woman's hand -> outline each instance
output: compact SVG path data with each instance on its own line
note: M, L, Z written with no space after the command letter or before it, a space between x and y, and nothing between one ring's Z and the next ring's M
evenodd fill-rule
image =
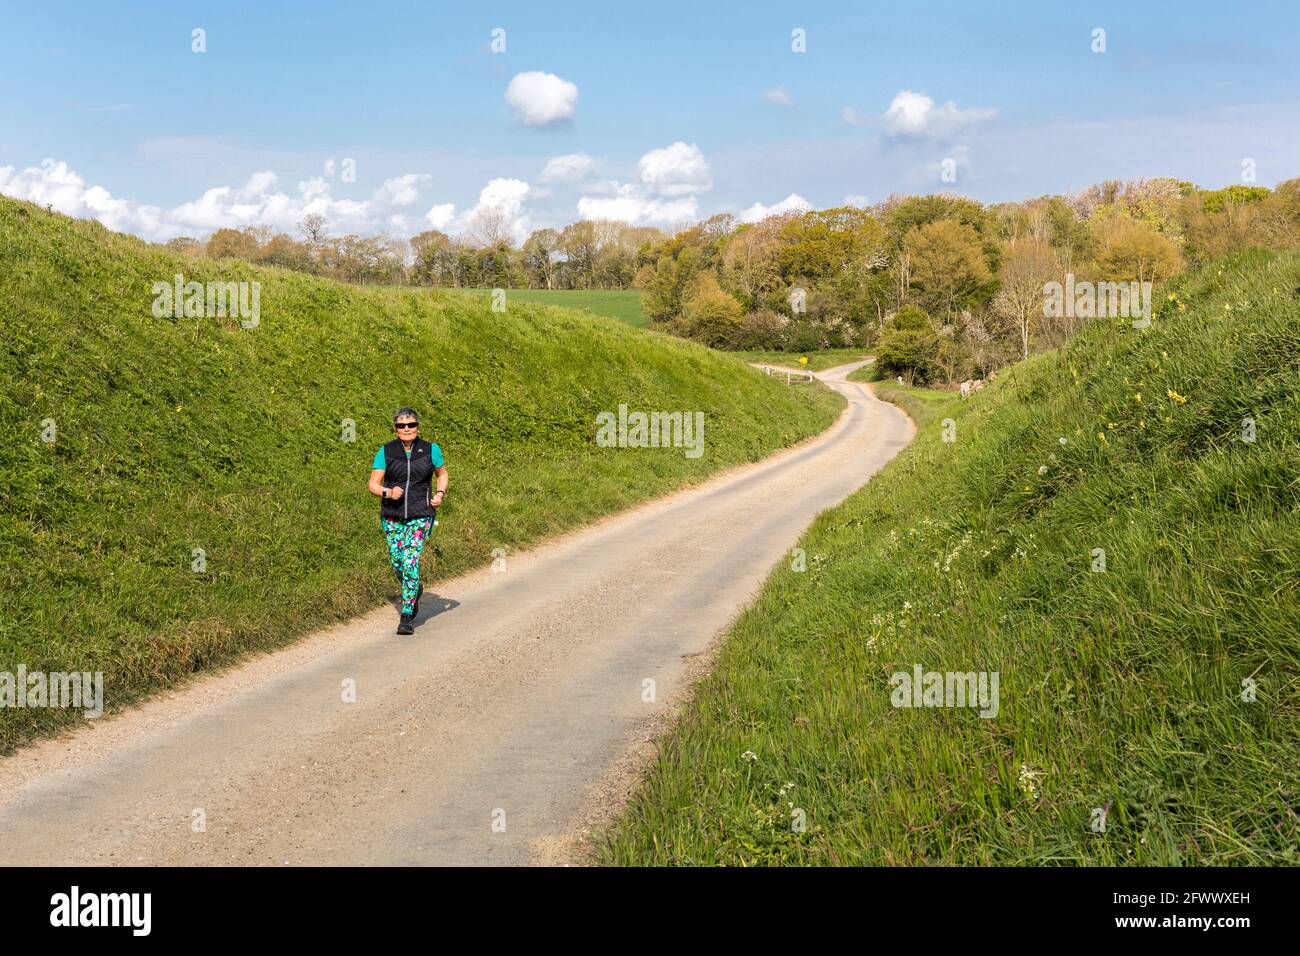
M403 494L403 488L400 486L394 486L388 490L388 497L392 500L400 500Z
M444 492L440 491L436 491L433 496L432 503L435 507L440 506L444 496Z

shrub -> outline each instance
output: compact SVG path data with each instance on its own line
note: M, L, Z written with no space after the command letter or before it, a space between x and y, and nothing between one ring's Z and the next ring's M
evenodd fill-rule
M807 321L792 322L786 327L785 350L791 352L799 352L816 351L828 347L828 343L825 328L819 324Z
M711 347L731 347L736 340L743 312L742 307L736 299L722 289L711 272L704 272L690 282L685 291L682 312L682 324L688 337Z
M785 328L789 320L774 311L764 309L747 314L741 321L734 339L735 348L749 350L781 350L785 336Z
M910 384L926 384L936 375L941 345L939 336L935 334L925 313L915 306L906 306L887 321L876 351L876 363L882 374L890 377L901 376Z

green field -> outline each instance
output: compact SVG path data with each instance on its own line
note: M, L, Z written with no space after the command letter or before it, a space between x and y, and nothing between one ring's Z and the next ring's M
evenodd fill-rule
M1123 320L1098 320L1067 348L1014 366L972 398L878 384L878 394L903 406L920 426L915 442L865 488L819 518L804 537L806 571L783 564L727 636L715 666L668 735L630 811L598 841L598 858L614 864L993 864L1300 865L1300 251L1236 255L1177 281L1146 332ZM959 706L897 706L896 692L919 665L925 672L1000 675L996 714Z
M379 605L396 591L378 523L378 502L365 491L374 450L391 436L391 412L408 403L424 413L423 434L444 446L452 489L424 563L427 582L487 563L494 548L515 549L744 462L759 460L830 425L843 405L829 390L789 389L699 345L524 301L514 305L509 323L469 296L425 290L365 289L242 262L183 258L83 219L79 221L0 197L0 517L0 671L103 671L106 704L112 710L186 678ZM703 457L687 459L680 449L608 449L595 446L595 415L623 403L638 409L691 409L707 415L708 439ZM189 281L261 282L259 326L245 330L237 319L154 317L152 285L179 273ZM79 710L0 707L0 751L82 719Z
M596 315L615 319L638 328L645 327L650 321L641 310L641 293L635 290L555 290L533 289L505 289L507 306L514 301L577 309ZM491 290L481 289L441 290L481 296L485 302L490 301Z

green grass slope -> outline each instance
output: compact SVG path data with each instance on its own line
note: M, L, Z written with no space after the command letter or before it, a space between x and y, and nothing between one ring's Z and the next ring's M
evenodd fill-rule
M367 291L280 270L258 270L239 262L184 259L88 221L75 221L0 198L0 568L0 671L103 671L106 703L114 708L206 668L285 643L309 629L375 606L396 591L378 523L378 503L365 489L375 448L391 437L391 411L407 403L425 413L423 435L443 444L452 478L451 493L424 561L428 581L490 561L494 548L514 549L700 479L727 466L760 459L829 425L843 401L825 390L793 390L699 346L574 313L518 304L504 317L470 298L419 291ZM595 446L595 415L623 403L632 409L705 412L705 454L689 460L681 449L608 449ZM179 272L188 280L260 281L261 326L243 330L236 319L154 318L152 285ZM0 750L83 717L77 711L0 708ZM53 445L41 440L47 418L58 429ZM343 441L343 419L355 421L356 441ZM205 552L206 572L193 571L195 548Z
M515 302L531 303L580 310L590 314L615 319L637 328L645 327L650 321L641 309L641 292L634 290L558 290L535 289L505 289L507 306ZM490 301L491 290L481 289L454 290L464 294L482 298L485 303Z
M718 664L666 740L641 795L598 847L606 862L734 864L1300 864L1300 253L1239 255L1178 283L1147 331L1100 320L1067 349L1016 366L971 399L878 386L919 422L915 443L861 492L819 519L806 535L807 571L779 570L724 643ZM891 674L998 671L1000 710L991 720L970 709L893 707ZM1255 420L1255 441L1243 441L1243 419ZM1094 570L1094 549L1105 549L1105 570ZM947 418L956 440L942 441Z

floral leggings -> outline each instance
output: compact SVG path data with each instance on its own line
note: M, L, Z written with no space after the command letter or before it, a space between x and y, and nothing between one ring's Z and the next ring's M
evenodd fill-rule
M402 596L401 613L405 615L413 613L415 601L420 589L419 564L423 548L432 526L432 519L428 517L411 519L407 521L393 520L381 517L381 523L386 536L391 564L402 586Z

